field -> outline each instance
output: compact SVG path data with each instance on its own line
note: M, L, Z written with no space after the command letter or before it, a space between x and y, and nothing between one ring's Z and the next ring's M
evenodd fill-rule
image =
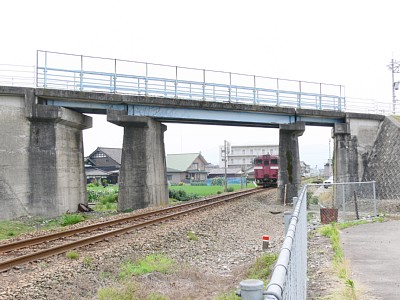
M196 186L184 185L182 186L170 186L169 189L172 190L184 190L186 193L191 194L196 194L202 196L216 195L219 191L220 193L224 190L222 186ZM241 189L240 183L235 185L228 185L228 187L233 187L235 192ZM254 184L248 184L247 188L254 188Z

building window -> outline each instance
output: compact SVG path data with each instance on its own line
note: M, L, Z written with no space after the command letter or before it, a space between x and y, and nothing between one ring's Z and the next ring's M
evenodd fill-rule
M192 168L190 169L194 170L198 170L198 163L192 163Z
M262 149L262 154L265 154L265 149Z
M245 164L245 158L243 158L243 164Z
M243 148L242 153L244 156L245 154L245 150Z
M234 164L234 159L231 159L231 164Z
M108 157L104 154L105 153L97 152L91 157L94 158L103 158Z
M270 154L273 155L274 149L270 149Z
M167 175L167 179L168 181L172 181L172 175Z
M251 155L253 155L253 149L251 149L250 152Z

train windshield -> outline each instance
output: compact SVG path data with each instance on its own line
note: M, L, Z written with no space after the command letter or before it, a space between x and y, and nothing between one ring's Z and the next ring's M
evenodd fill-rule
M278 159L271 159L271 165L277 165L278 163Z
M254 161L254 165L262 165L262 159L255 159Z

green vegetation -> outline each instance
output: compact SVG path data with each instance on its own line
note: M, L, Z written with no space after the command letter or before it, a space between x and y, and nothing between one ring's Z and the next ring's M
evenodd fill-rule
M198 238L196 234L194 234L196 233L192 231L188 231L187 236L189 240L194 241L198 241Z
M346 299L356 299L356 290L353 281L349 278L350 272L348 271L347 264L344 257L344 253L340 243L338 226L336 223L332 223L329 225L327 225L320 228L320 233L325 236L330 238L334 254L333 260L333 264L336 271L339 277L346 285L345 291L343 291L342 296Z
M19 235L20 234L32 231L36 228L32 225L28 225L18 221L1 221L0 224L0 240L8 239L8 238Z
M242 299L238 296L237 296L235 291L233 291L229 293L225 293L216 297L215 300L238 300Z
M249 269L247 273L247 277L251 279L257 279L261 280L265 282L269 277L274 265L275 264L278 257L278 253L264 253L262 256L258 257L256 261L252 265Z
M75 251L70 251L66 253L66 257L70 259L77 259L79 258L79 254Z
M186 192L188 194L195 194L203 197L213 195L224 192L223 191L223 186L212 185L210 186L197 186L183 185L181 186L171 186L170 185L169 190L182 190ZM239 190L241 189L241 185L239 184L228 185L228 189ZM248 188L254 188L254 186L250 185L252 186L248 186Z
M136 288L135 284L131 283L130 284L126 284L123 286L119 288L112 287L108 287L100 288L97 292L97 298L101 300L134 300L138 299L134 296L135 291L136 293Z
M119 189L117 185L108 185L104 187L100 185L90 184L87 185L88 203L96 203L96 206L94 208L95 211L117 211L118 193Z
M61 216L60 225L62 226L66 226L75 224L83 221L86 219L84 215L82 214L65 214Z
M124 279L133 275L137 276L141 275L155 272L166 273L172 272L172 268L175 264L175 262L169 258L164 255L160 254L151 254L142 259L135 262L127 261L120 266L119 278Z

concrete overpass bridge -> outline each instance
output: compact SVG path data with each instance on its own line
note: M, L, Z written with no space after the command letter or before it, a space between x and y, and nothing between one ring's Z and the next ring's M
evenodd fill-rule
M305 130L305 125L333 127L333 134L335 138L335 171L337 181L357 181L362 179L372 149L384 117L380 115L347 113L343 86L276 79L238 74L105 59L39 51L36 72L36 87L20 87L0 86L1 141L0 152L0 196L2 200L0 217L7 218L28 214L52 216L76 210L77 204L87 202L84 172L82 130L92 127L92 120L86 113L107 114L108 121L124 127L123 151L120 179L119 210L134 209L167 203L168 195L163 134L169 122L275 128L280 128L280 163L279 198L283 199L283 185L288 184L288 199L297 194L300 177L298 138ZM150 76L150 68L162 68L158 76ZM185 72L188 77L183 79L177 75ZM133 74L127 66L135 66ZM200 74L200 81L192 77ZM233 82L239 77L245 81ZM172 78L167 75L172 68ZM250 85L244 82L250 77ZM273 81L274 87L267 86ZM213 75L215 80L207 80Z

